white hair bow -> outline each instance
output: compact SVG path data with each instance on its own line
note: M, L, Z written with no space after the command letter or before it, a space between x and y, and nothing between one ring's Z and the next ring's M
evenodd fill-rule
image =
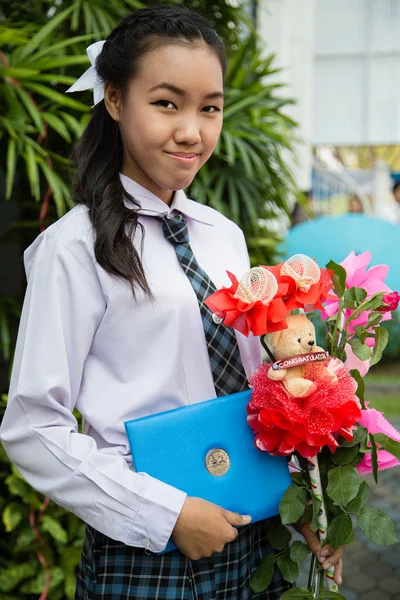
M105 40L102 40L94 43L87 47L86 51L90 60L91 65L71 87L65 91L68 93L71 92L81 91L89 89L93 89L94 101L94 105L98 104L104 97L104 81L98 74L95 67L95 63L97 56L101 53Z

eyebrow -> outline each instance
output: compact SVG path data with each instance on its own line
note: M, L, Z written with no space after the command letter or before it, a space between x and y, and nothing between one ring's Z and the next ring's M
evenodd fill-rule
M185 91L173 85L166 83L160 83L150 89L149 92L156 91L154 90L164 89L174 93L181 96L186 96L187 94ZM219 91L210 93L204 96L205 99L224 98L224 93Z

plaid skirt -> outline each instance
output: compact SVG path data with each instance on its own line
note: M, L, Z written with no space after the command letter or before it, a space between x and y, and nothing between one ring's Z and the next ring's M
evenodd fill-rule
M235 541L227 544L223 552L214 554L212 557L198 560L191 560L177 550L161 555L146 553L144 549L132 547L111 539L88 526L82 552L81 560L77 573L77 584L75 600L123 600L127 599L146 600L278 600L283 592L291 587L289 583L284 582L279 571L275 571L271 584L267 591L262 593L253 593L249 584L251 575L266 554L273 551L267 541L265 531L267 522L259 522L239 529L239 535Z

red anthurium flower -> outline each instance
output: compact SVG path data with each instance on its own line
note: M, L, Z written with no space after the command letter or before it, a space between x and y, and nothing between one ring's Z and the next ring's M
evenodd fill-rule
M285 319L289 313L281 297L276 297L267 304L265 304L260 300L253 302L247 302L236 296L237 291L239 286L239 282L233 274L227 271L227 273L232 283L231 287L218 290L206 299L205 303L213 312L218 317L223 319L224 324L233 328L248 336L250 331L256 336L288 328Z
M253 389L252 398L247 408L248 422L255 434L255 443L258 448L272 454L288 456L296 451L306 458L316 456L323 446L328 446L333 453L338 445L336 438L342 436L351 441L352 431L361 417L360 405L356 394L356 383L344 366L336 366L335 371L337 378L335 383L327 379L321 379L312 365L304 367L304 377L316 383L316 390L305 398L295 398L288 393L280 382L270 380L267 374L272 365L262 364L251 379Z

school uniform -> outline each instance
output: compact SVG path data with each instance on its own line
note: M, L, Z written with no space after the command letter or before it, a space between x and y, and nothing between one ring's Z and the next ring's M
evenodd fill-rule
M86 207L80 204L41 234L24 254L28 284L17 342L8 403L1 429L1 438L7 454L30 484L84 520L88 525L78 577L76 598L122 598L228 600L254 598L277 599L287 587L276 573L271 593L251 595L248 577L268 548L262 523L241 528L239 538L211 558L193 562L177 551L160 556L171 534L186 497L185 493L142 473L135 473L123 421L215 398L216 392L198 302L189 280L178 261L173 245L163 235L160 219L178 213L184 216L190 236L190 245L198 262L217 287L230 284L226 269L239 277L250 267L243 234L238 227L215 210L187 199L183 191L177 191L170 207L140 185L121 174L121 181L129 193L140 202L139 219L145 235L138 228L133 241L142 257L145 274L154 298L150 300L139 290L134 298L129 285L105 272L94 259L94 232ZM261 361L258 340L235 333L244 370L249 377ZM82 414L83 435L78 433L73 408Z

